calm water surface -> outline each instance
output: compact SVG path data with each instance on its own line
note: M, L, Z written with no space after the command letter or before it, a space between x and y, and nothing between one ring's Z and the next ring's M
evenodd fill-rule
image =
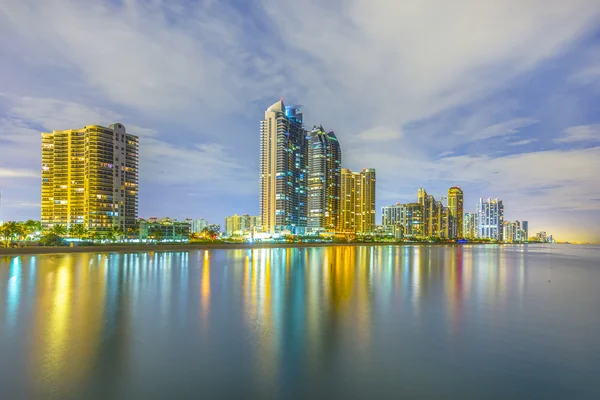
M297 249L225 250L137 254L80 254L0 257L0 399L67 399L242 398L395 398L404 397L523 398L600 398L600 247L536 246L341 247Z

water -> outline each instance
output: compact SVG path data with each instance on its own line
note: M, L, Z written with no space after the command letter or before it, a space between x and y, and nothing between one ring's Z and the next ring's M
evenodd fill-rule
M397 398L401 397L532 398L600 398L600 247L564 246L489 246L457 247L435 246L411 247L341 247L297 249L224 250L137 254L80 254L0 257L0 399L46 399L261 398Z

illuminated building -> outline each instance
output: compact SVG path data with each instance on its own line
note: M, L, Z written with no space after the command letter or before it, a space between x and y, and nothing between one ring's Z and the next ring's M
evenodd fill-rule
M243 235L247 234L252 233L253 229L260 226L260 217L256 216L250 216L246 214L240 216L240 215L235 214L232 216L226 217L225 221L226 233L227 236L239 235Z
M359 172L354 172L344 167L341 171L341 198L340 225L338 231L346 233L372 233L375 229L375 198L376 176L375 169L366 168Z
M68 229L77 224L82 224L89 232L106 233L114 227L125 229L134 227L136 223L138 202L138 137L127 133L125 128L120 122L106 127L93 125L77 130L54 131L50 133L42 133L42 173L41 196L41 221L45 230L59 224Z
M502 201L498 199L486 199L480 198L479 202L477 205L477 238L490 239L502 241L504 216L504 211Z
M453 187L448 190L448 229L448 238L463 238L463 191L458 187Z
M323 231L334 232L339 224L341 181L341 148L334 131L325 132L322 126L314 128L308 135L308 229L313 232Z
M139 230L139 239L143 241L152 238L157 241L187 241L191 232L191 223L189 220L183 221L178 221L177 219L163 218L160 219L153 217L146 220L141 218L138 222Z
M260 201L259 205L263 231L273 233L288 231L292 233L304 233L307 223L307 160L308 144L305 131L303 127L303 118L298 106L287 106L280 100L268 108L265 112L265 116L260 125L260 177L259 181L260 191Z
M520 235L520 236L519 240L523 242L527 242L529 238L528 231L528 221L525 221L521 220Z
M221 232L221 226L218 224L211 224L207 225L207 228L212 231L219 233Z
M518 221L515 222L511 221L505 221L503 225L503 241L512 243L513 242L517 242L518 232L520 229L520 225Z
M418 202L422 207L422 235L426 237L433 235L434 227L433 229L434 213L434 204L435 200L433 196L428 194L424 188L420 188L418 191Z
M389 234L394 234L394 238L409 237L422 237L422 230L423 226L422 221L422 206L417 203L412 203L406 204L396 203L398 204L382 207L382 226L385 232Z
M422 238L424 235L423 233L424 229L423 210L423 206L418 203L409 203L405 205L406 209L407 217L407 223L404 230L404 235L408 237Z
M464 213L463 222L463 227L462 229L463 233L463 237L467 239L472 239L477 237L477 214L473 213L467 213Z
M548 241L548 237L547 232L543 231L539 232L535 235L536 241L543 243L547 243Z
M191 232L194 233L198 233L202 232L202 230L208 226L208 224L206 220L202 218L201 219L195 220L191 220Z

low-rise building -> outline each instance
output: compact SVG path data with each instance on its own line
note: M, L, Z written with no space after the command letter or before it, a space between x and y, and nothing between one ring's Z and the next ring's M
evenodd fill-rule
M175 219L165 218L158 219L153 217L146 220L142 219L138 220L139 232L139 240L144 241L152 240L155 241L187 241L191 232L191 225L189 221L179 221Z

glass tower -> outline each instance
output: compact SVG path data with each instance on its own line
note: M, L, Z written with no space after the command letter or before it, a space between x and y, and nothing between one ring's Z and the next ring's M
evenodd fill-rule
M260 126L260 174L259 183L260 195L259 206L263 232L271 233L288 232L298 234L304 233L307 225L307 171L308 145L306 133L303 127L303 117L299 110L299 106L287 106L280 100L265 111L265 117Z
M492 239L502 241L503 239L504 211L502 201L498 199L486 199L481 198L477 206L477 237L480 238Z
M308 151L308 227L311 232L325 231L334 233L339 223L340 211L341 177L341 148L334 131L325 132L322 126L314 128L308 135L309 146Z

